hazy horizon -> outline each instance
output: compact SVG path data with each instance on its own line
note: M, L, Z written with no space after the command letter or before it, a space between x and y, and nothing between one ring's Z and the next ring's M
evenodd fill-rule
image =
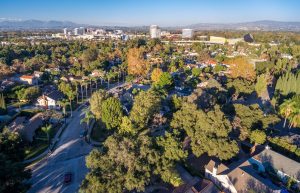
M162 26L181 26L199 23L222 23L226 24L231 23L251 22L265 20L296 22L300 22L300 16L298 13L300 6L300 1L294 0L267 0L263 1L255 0L250 1L230 0L227 1L223 0L205 1L187 0L183 1L175 0L174 1L168 0L161 1L157 0L148 1L126 0L116 0L101 2L94 0L85 1L81 0L48 0L44 1L32 0L26 1L20 0L0 1L0 19L27 20L32 19L36 20L49 21L53 20L58 21L69 21L80 24L97 25L111 25L134 26L141 26L155 24Z

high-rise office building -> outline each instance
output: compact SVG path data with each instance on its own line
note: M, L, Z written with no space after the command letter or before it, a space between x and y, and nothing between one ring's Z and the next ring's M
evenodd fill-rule
M67 35L67 28L65 28L63 29L64 35Z
M182 29L182 38L192 38L194 33L193 34L193 29Z
M79 35L79 28L74 28L74 35Z
M84 27L80 27L79 30L79 34L81 35L85 34L85 28Z
M153 38L160 38L161 36L161 29L156 25L151 25L150 28L150 37Z

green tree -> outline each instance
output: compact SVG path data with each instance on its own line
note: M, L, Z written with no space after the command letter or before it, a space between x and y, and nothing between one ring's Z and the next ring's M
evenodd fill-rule
M47 135L48 145L50 144L50 135L52 128L52 126L51 125L47 125L41 128L41 130Z
M20 89L21 90L16 91L17 96L20 101L23 100L28 101L32 101L36 99L40 94L40 90L39 87L35 86L31 86L33 87L24 88Z
M68 98L70 107L71 115L72 118L72 102L74 99L76 95L76 91L72 85L68 83L62 82L59 85L60 92L61 90Z
M192 75L195 77L197 77L201 74L202 70L201 68L193 68L192 71Z
M249 81L245 79L239 78L235 79L233 79L229 80L226 86L229 91L233 96L233 98L237 99L238 98L242 95L246 95L251 94L254 90L254 85Z
M256 145L258 144L262 144L265 143L266 139L266 135L264 131L259 130L255 130L251 132L250 137L250 141Z
M122 106L120 102L117 98L113 97L110 97L108 98L102 102L101 113L102 117L101 115L102 121L107 125L105 126L109 129L117 128L121 125L122 117L123 117Z
M91 111L95 116L96 119L99 120L101 119L102 106L102 102L108 97L108 95L105 90L99 90L95 92L94 92L91 97L90 100Z
M66 108L68 104L69 106L69 101L65 99L58 101L58 103L63 109L64 118L66 115Z
M88 130L89 128L90 121L94 118L94 116L91 112L90 108L86 108L83 110L84 118L83 117L80 121L81 125L82 123L86 123L87 127Z
M22 162L24 159L25 153L24 149L24 145L19 135L15 132L11 132L5 127L0 135L0 188L0 192L4 193L19 192L26 192L28 188L28 185L24 184L24 181L31 177L29 171L25 171L25 166Z
M93 150L87 158L86 161L87 166L90 170L81 186L81 192L96 192L119 193L126 191L144 191L146 186L150 183L153 174L158 176L167 183L178 183L179 176L175 169L175 161L167 159L163 156L163 152L156 149L157 144L153 143L150 137L144 135L140 135L128 138L128 137L114 135L109 137L104 143L104 152L100 152L99 150Z
M289 123L289 128L294 127L296 127L300 125L300 95L298 96L294 96L292 99L294 105L292 107L292 112L290 116L289 115L289 119L290 125Z
M215 156L222 160L226 160L231 158L236 155L239 149L236 142L229 139L228 135L231 130L230 122L226 119L224 113L220 109L218 105L212 110L206 113L201 110L199 110L195 104L188 103L184 103L181 109L175 113L171 122L171 126L179 131L183 129L186 133L191 139L191 147L193 154L199 157L204 153L208 153L209 156Z
M257 78L257 81L255 87L255 91L256 91L258 96L262 97L262 96L266 95L267 92L268 94L267 88L267 84L268 78L266 74L262 74L263 75L259 75Z
M173 79L171 75L169 75L171 74L167 72L163 72L160 77L158 83L157 81L157 85L161 87L162 88L166 88L170 87L173 83Z
M279 111L280 115L284 117L284 122L283 127L287 126L286 125L286 121L292 117L292 114L295 110L295 105L296 107L295 101L291 99L288 99L284 101L279 107Z
M164 148L164 156L169 159L173 159L177 161L185 159L187 156L188 155L186 151L183 150L183 144L178 136L179 134L179 132L175 130L174 133L165 132L165 136L162 136L157 139L157 144Z
M122 116L122 121L120 127L118 131L121 134L129 134L134 135L138 132L137 131L133 124L132 125L132 121L128 118L130 117L125 116L123 118Z
M300 81L300 73L296 74L289 72L279 77L276 84L275 90L279 91L279 93L286 96L287 95L291 93L295 94L300 95L300 84L298 84Z
M239 136L241 140L246 140L244 139L249 138L250 132L255 129L259 129L264 130L268 128L270 124L275 124L280 120L277 115L271 114L265 115L263 111L260 108L258 104L256 104L248 106L241 104L234 104L235 113L235 117L233 121L233 126L237 129L239 130L240 136Z
M153 115L159 111L161 100L159 96L152 90L147 90L149 91L142 91L135 97L134 102L132 109L130 113L130 118L137 127L141 129L146 127L149 121L153 116Z

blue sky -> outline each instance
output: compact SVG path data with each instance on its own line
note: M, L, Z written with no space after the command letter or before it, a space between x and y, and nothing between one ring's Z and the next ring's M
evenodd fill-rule
M300 0L0 0L0 18L17 19L62 20L66 20L84 24L109 25L129 25L127 26L157 24L163 26L168 26L185 25L197 23L225 23L251 21L264 20L291 21L300 21Z

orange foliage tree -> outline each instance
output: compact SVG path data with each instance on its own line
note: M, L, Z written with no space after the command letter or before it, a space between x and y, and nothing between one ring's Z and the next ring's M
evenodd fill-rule
M230 65L230 74L232 78L242 78L246 79L250 81L254 81L256 77L255 66L248 61L245 57L237 57L235 58L231 58L226 60L224 63Z
M144 53L143 48L132 48L130 49L129 49L127 54L128 66L128 74L134 75L137 76L144 76L148 73L149 69L149 65L145 59L144 58Z

